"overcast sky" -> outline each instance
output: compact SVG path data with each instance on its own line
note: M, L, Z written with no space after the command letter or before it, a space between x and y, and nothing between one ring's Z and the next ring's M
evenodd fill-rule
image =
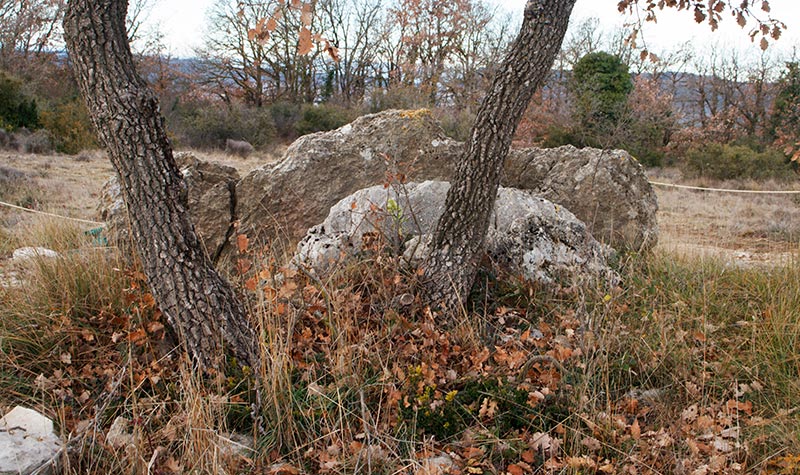
M668 50L677 45L690 41L696 45L695 49L700 52L705 46L718 45L735 48L747 55L756 55L760 51L757 44L752 44L747 35L750 25L743 31L729 15L725 14L717 32L711 33L707 24L700 25L694 24L691 12L664 11L659 13L658 24L647 23L643 33L649 48L656 52ZM201 43L205 22L205 11L214 0L157 0L148 19L149 24L157 24L165 36L165 40L173 55L180 56L191 56L193 48ZM772 51L780 55L789 55L794 47L800 50L800 0L771 0L772 16L786 22L788 29ZM629 16L617 13L617 0L578 0L571 19L571 26L578 25L584 18L599 17L603 30L609 31L634 19ZM490 0L515 15L521 15L526 0Z

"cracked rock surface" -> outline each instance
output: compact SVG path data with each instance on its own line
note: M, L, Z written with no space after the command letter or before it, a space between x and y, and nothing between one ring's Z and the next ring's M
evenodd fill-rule
M175 159L187 184L189 209L197 232L204 244L209 255L215 262L222 253L233 231L233 224L235 220L236 197L235 186L240 177L234 168L215 163L200 160L189 152L175 153ZM100 203L98 207L100 218L106 222L106 233L117 245L130 246L129 226L126 208L121 193L119 182L115 175L103 186Z
M311 228L298 245L294 260L295 264L308 266L320 275L351 259L357 258L377 243L380 248L404 255L411 265L419 264L426 256L431 233L443 209L449 183L440 181L427 181L419 183L408 183L399 188L370 187L360 190L336 203L323 223ZM619 278L606 262L614 251L593 238L584 223L563 207L523 190L500 187L487 238L487 254L495 264L530 281L546 285L570 285L579 282L592 282L615 286Z
M308 228L322 221L336 202L360 189L386 182L388 177L400 175L411 180L450 180L465 144L448 138L427 111L403 111L393 110L364 116L337 130L303 136L291 145L280 162L253 170L237 185L238 208L242 230L251 236L300 238ZM645 175L643 167L625 151L612 151L565 146L552 149L513 149L506 160L502 185L531 191L570 210L587 225L595 237L617 249L648 250L657 243L656 196Z

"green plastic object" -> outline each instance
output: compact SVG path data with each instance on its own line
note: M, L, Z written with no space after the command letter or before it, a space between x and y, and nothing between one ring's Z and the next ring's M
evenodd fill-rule
M93 238L92 244L98 246L108 246L108 241L107 237L103 235L104 227L98 227L85 231L84 234Z

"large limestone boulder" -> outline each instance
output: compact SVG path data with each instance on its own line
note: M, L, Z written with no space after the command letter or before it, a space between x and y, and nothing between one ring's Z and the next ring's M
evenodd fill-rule
M235 218L235 185L239 178L238 172L234 168L211 162L202 161L190 153L182 152L174 156L187 185L189 209L197 231L212 259L216 260L222 252L233 230L232 226ZM99 210L100 218L105 221L108 234L115 243L125 245L130 245L129 228L127 212L121 193L120 185L115 175L102 188Z
M33 410L17 406L0 419L0 475L26 475L34 472L42 474L52 473L63 444L58 436L53 432L53 421Z
M450 176L453 163L462 145L446 137L428 110L412 111L394 110L360 117L353 122L333 131L310 134L299 138L288 149L280 162L253 170L237 184L238 213L240 218L240 230L253 237L259 235L268 237L283 236L293 239L301 237L310 227L322 221L336 202L362 188L382 183L387 179L387 173L404 173L410 178L444 179Z
M449 182L427 181L420 183L409 183L399 188L376 186L360 190L336 203L323 223L311 228L298 245L294 261L297 265L305 265L322 274L329 272L338 265L378 245L405 257L415 266L427 255L430 236L443 210ZM531 281L547 285L592 281L613 284L619 279L606 263L613 251L593 238L584 224L565 208L522 190L500 187L487 236L487 253L496 264Z
M385 182L390 175L401 173L410 180L450 180L465 145L449 139L427 111L394 111L364 116L337 130L303 136L291 145L280 162L253 170L237 184L238 214L241 220L241 230L251 236L300 238L308 228L324 219L330 208L339 200L360 189ZM604 151L566 146L553 149L514 149L508 156L502 184L509 187L530 190L569 209L588 226L597 238L617 249L646 250L657 241L656 198L640 164L624 151Z
M658 208L656 196L639 162L624 150L602 150L590 148L578 149L572 146L563 146L558 148L544 149L531 148L511 150L505 168L504 186L527 189L548 200L565 206L585 223L595 238L619 250L648 250L656 244L658 237L656 214Z

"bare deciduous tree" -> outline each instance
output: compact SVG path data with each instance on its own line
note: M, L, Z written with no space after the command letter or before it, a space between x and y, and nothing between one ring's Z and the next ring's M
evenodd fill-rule
M363 100L368 88L372 86L373 72L380 53L381 43L381 25L384 20L380 0L361 0L354 2L343 0L323 0L317 3L316 10L328 39L338 50L338 61L326 63L326 85L330 90L324 91L326 95L338 97L341 102L347 105L356 105Z
M58 35L60 23L63 14L64 0L33 0L29 1L9 0L0 0L0 69L10 70L30 61L32 55L42 53Z

